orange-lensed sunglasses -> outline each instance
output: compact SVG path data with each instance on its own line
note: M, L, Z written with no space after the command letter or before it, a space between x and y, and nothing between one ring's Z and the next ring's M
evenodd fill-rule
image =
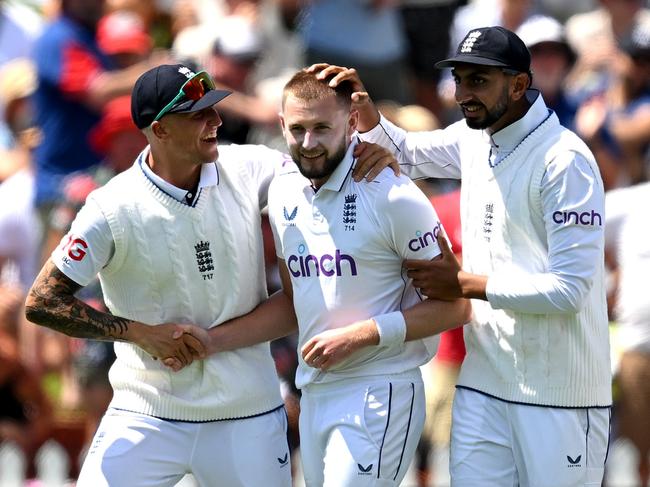
M200 71L186 81L181 87L178 94L157 114L153 121L157 121L172 109L176 103L184 98L188 100L196 101L200 99L208 92L215 89L215 83L206 71Z

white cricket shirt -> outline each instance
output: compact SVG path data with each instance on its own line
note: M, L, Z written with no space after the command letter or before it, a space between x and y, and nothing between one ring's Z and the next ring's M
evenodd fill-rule
M291 277L294 304L299 324L299 349L316 334L375 316L406 309L421 301L422 297L415 290L402 267L403 260L408 258L431 259L440 253L435 237L440 230L440 222L432 206L423 193L406 176L395 177L391 170L386 169L372 182L355 182L351 175L355 160L352 155L354 142L338 167L326 183L316 191L294 164L287 164L272 182L269 191L269 215L273 230L278 257L285 261ZM431 337L424 340L412 341L389 347L367 347L326 373L311 367L300 358L295 384L300 387L312 382L323 382L353 377L404 372L428 361L435 352L438 339Z

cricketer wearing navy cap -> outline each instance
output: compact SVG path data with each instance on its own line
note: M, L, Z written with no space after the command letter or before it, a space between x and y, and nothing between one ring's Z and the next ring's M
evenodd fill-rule
M291 487L291 468L286 433L286 415L268 342L206 357L207 330L231 318L245 314L267 297L260 218L270 180L286 158L282 153L260 146L218 146L218 130L222 122L215 104L229 94L215 89L210 76L181 64L157 66L143 74L134 85L130 114L150 144L138 155L133 165L93 192L75 218L70 231L51 256L34 284L27 315L35 322L75 337L114 341L116 358L109 373L114 395L83 464L77 483L79 487L117 486L144 487L174 486L186 473L192 473L198 485L217 487ZM109 313L95 311L73 295L98 275ZM186 369L175 373L165 368L161 359L175 356ZM51 309L48 303L68 303ZM245 455L245 463L232 461Z

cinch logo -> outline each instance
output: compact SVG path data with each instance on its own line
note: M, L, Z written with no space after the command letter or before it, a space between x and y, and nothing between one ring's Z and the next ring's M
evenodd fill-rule
M579 463L581 459L581 455L579 455L574 459L567 455L567 457L566 457L569 463L567 466L570 468L579 467L580 467L580 464Z
M351 276L357 276L357 270L355 261L353 257L349 255L341 253L340 249L336 249L335 255L325 254L319 257L311 254L306 255L290 255L287 260L287 266L293 277L310 277L314 275L318 276L322 274L329 277L335 275L339 277L343 275L343 263L348 264L344 267L348 268ZM298 253L303 254L305 251L305 244L300 244L298 248Z
M563 224L571 223L585 225L598 226L602 226L602 219L601 215L593 210L580 213L573 211L558 211L553 212L552 216L554 223Z
M411 251L415 252L425 248L432 244L436 242L436 239L440 231L441 226L439 221L436 226L432 230L423 234L420 230L416 231L416 238L409 241L408 246Z
M62 248L65 253L72 259L76 261L81 261L85 256L87 251L83 250L88 248L88 244L81 238L70 235L69 234L68 239Z

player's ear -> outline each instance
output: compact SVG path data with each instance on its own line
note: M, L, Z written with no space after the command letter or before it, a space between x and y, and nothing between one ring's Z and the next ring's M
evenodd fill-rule
M159 121L154 121L151 126L151 131L153 135L157 138L161 139L167 137L168 133L167 128Z
M356 131L359 119L359 114L358 110L354 109L352 109L349 116L348 123L348 135L350 136Z
M513 76L513 82L512 95L513 99L518 100L524 96L530 84L530 79L528 73L521 72Z

